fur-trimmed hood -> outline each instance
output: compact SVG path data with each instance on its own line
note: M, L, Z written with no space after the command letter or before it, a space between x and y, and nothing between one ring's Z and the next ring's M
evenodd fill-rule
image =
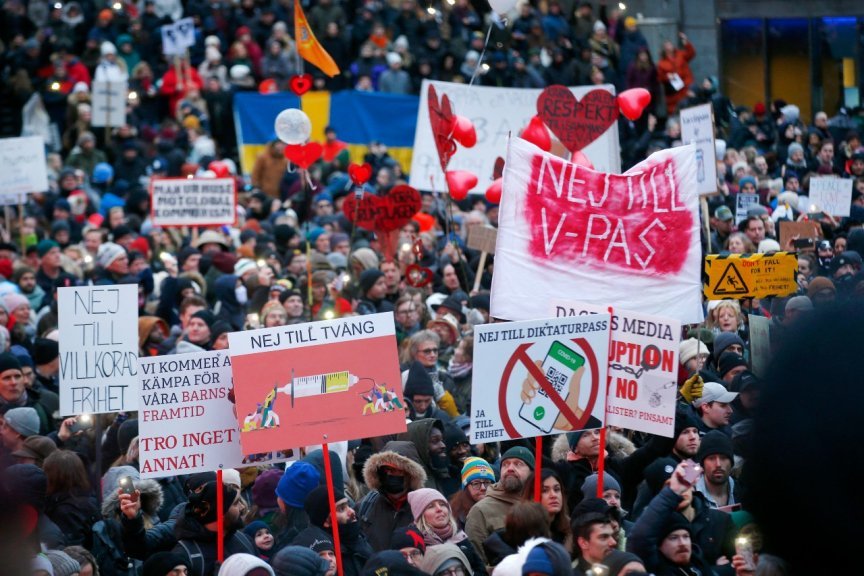
M412 442L402 441L390 441L383 448L381 452L374 454L367 459L363 469L363 475L366 485L373 490L379 490L380 484L377 471L382 465L389 465L405 471L407 480L407 490L412 491L424 487L427 479L426 473L420 462L420 458L416 448Z
M148 479L136 479L133 482L136 489L140 491L141 509L143 514L155 518L159 518L157 513L163 503L163 494L161 486L156 480ZM116 489L106 495L103 501L101 510L103 518L110 519L114 519L119 518L120 511L119 506L119 496Z
M620 433L607 431L606 440L607 445L606 448L610 456L627 456L633 453L636 448L633 442ZM566 434L560 434L556 438L553 444L551 454L553 461L557 462L566 460L570 448Z

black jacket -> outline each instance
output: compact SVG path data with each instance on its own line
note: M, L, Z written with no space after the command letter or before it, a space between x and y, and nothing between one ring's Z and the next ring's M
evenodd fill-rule
M45 513L64 533L67 546L81 545L88 549L92 548L92 527L100 518L99 508L96 500L92 495L86 494L62 493L49 496L46 503Z
M185 509L179 518L175 527L175 535L178 540L173 552L182 554L189 560L188 571L189 576L214 576L218 573L217 554L217 533L206 529L198 520L186 515ZM256 551L253 543L243 532L234 531L225 535L224 542L224 554L226 558L232 554L241 553L256 555Z

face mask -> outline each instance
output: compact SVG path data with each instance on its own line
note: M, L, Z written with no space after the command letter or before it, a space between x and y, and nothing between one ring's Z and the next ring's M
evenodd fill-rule
M445 451L444 453L433 455L430 454L430 464L433 469L442 471L447 470L448 466L448 457Z
M339 533L342 538L347 542L351 542L355 540L359 536L360 532L360 524L357 520L346 524L340 524L338 528Z
M241 285L235 289L235 296L237 300L240 305L245 305L248 300L247 288Z
M385 473L386 474L382 474L381 483L381 489L388 494L399 494L405 491L405 478L401 476L390 475Z

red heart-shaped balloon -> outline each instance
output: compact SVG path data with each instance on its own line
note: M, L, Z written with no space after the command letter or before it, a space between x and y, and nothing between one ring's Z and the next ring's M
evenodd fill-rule
M617 99L619 108L622 114L631 121L637 120L642 114L644 110L651 102L651 95L649 91L643 88L634 88L625 91L618 95Z
M485 193L486 199L490 202L498 204L501 198L503 185L503 178L497 178L487 189Z
M478 182L478 177L473 173L463 170L455 170L445 172L445 177L450 195L455 201L460 201L466 198L470 190L474 188Z
M351 163L348 168L348 173L350 178L355 185L360 186L369 181L372 175L372 166L368 163L361 164Z
M475 128L473 124L468 118L462 116L456 115L455 118L453 133L453 138L465 147L470 148L474 146L477 142L477 137Z
M547 152L551 150L551 138L549 132L540 116L535 115L530 120L527 126L524 128L519 136L523 139L533 144Z
M411 264L406 269L406 283L413 287L420 288L425 286L432 282L433 273L429 268L423 267L417 264Z
M307 169L319 159L321 158L323 152L323 148L321 144L316 142L310 142L303 145L286 145L284 154L287 159L301 168Z
M418 190L406 185L397 185L392 188L383 196L367 193L363 193L359 201L355 194L348 194L343 203L342 208L347 218L361 228L371 231L393 231L399 229L411 220L421 207L421 198Z
M493 169L492 180L497 179L502 177L505 164L505 160L501 157L497 157L494 164Z
M224 161L215 160L209 163L208 169L212 171L217 177L222 178L230 176L230 171L229 167Z
M440 102L434 86L430 84L428 88L428 105L430 122L442 170L445 171L450 159L456 150L456 144L452 137L455 123L455 119L449 99L446 94L442 95Z
M301 96L310 90L313 85L313 78L311 74L307 73L305 74L292 76L289 82L289 87L296 95Z
M569 88L559 85L552 85L543 90L537 102L538 114L556 137L572 152L582 149L605 133L617 120L619 113L614 96L604 89L593 89L586 94L578 101Z

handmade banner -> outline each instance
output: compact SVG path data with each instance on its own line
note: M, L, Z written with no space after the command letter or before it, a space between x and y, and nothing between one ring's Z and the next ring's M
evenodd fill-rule
M401 381L392 312L257 330L228 333L243 454L249 454L281 450L295 446L333 442L398 433L406 430Z
M796 279L798 268L797 254L788 252L778 252L769 254L750 254L706 255L704 265L704 296L709 300L751 298L762 298L770 296L784 296L795 293L798 289Z
M92 108L92 118L91 125L95 127L116 127L123 126L126 122L126 111L128 88L128 82L115 82L93 81L91 96Z
M139 386L139 469L143 478L153 478L278 462L295 457L298 451L292 450L253 455L244 457L240 446L240 434L233 400L231 362L225 350L140 359Z
M44 140L40 137L32 137L0 138L0 164L3 168L0 172L0 193L5 195L22 194L47 191L49 187L48 183Z
M763 316L759 316L751 314L748 317L748 322L750 339L750 355L751 365L753 373L760 377L765 378L767 375L767 371L772 355L770 334L771 320Z
M421 88L410 174L410 185L421 190L444 190L446 186L430 121L430 105L427 86L433 85L439 96L447 95L453 107L453 113L471 120L476 130L477 142L472 148L459 147L449 162L448 171L465 170L478 176L479 180L470 193L482 194L490 184L496 158L503 154L509 137L527 126L532 117L538 114L538 101L543 89L498 88L425 80ZM620 155L617 122L608 120L613 110L617 118L618 108L614 101L614 87L610 85L571 87L572 99L569 110L574 113L575 104L591 91L602 90L610 94L609 101L604 103L602 114L597 107L592 107L594 117L582 123L597 128L597 136L581 149L599 171L620 172ZM558 137L568 141L577 136L563 131Z
M606 416L609 425L673 438L677 389L680 322L670 318L644 315L614 308L611 320L611 341L608 359L608 378ZM554 303L553 310L555 317L565 317L594 318L586 315L605 314L607 309L591 305L571 302Z
M717 189L717 170L713 110L711 103L682 109L680 113L681 129L681 138L682 142L694 145L696 158L696 183L700 195L713 194Z
M199 178L195 179L177 178L151 180L150 185L152 223L156 226L203 226L234 225L236 218L236 197L235 182L233 178Z
M702 322L700 226L693 147L684 146L658 152L622 175L597 172L546 153L520 138L511 139L505 170L492 289L492 316L510 320L537 319L548 314L550 302L565 300L575 293L586 304L637 309L643 314L673 317L684 323Z
M747 219L747 213L751 208L759 205L759 194L742 194L740 193L735 196L736 202L735 223L738 227L743 221Z
M105 413L138 410L138 287L135 283L109 286L93 286L58 288L58 299L60 415L65 416L87 413Z
M479 325L475 329L474 368L483 378L475 381L472 391L472 407L470 437L472 443L486 443L504 440L547 435L576 430L602 428L605 424L607 369L610 317L608 313L589 316Z
M828 177L816 177L809 180L809 197L810 203L814 209L808 208L809 213L820 211L832 216L845 217L850 216L854 180L850 178Z
M193 18L189 17L178 20L171 24L165 24L161 26L162 46L164 55L183 55L187 48L194 46L195 42L195 26Z

